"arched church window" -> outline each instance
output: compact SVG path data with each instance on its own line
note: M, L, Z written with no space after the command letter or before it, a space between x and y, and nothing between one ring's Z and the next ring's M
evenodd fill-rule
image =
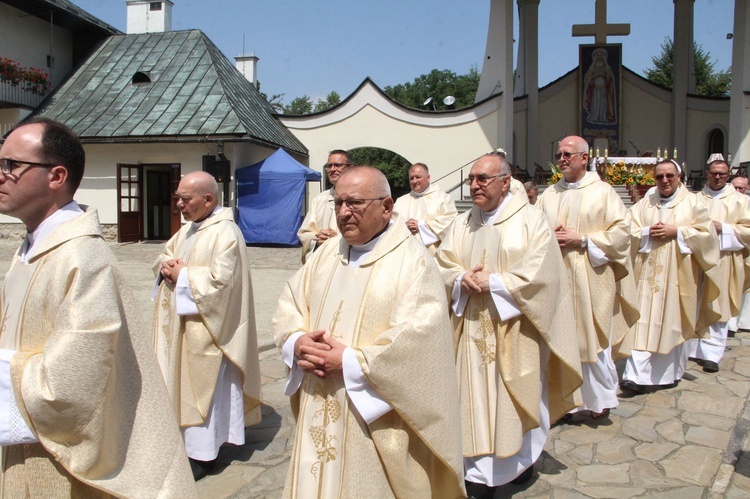
M707 157L714 153L720 153L725 156L724 145L725 142L724 137L724 133L720 128L715 128L709 132L708 137L708 142L707 146L708 150L706 156Z

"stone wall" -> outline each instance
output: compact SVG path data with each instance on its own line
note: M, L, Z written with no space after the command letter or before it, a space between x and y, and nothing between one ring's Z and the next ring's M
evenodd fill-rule
M0 239L2 239L22 241L26 234L26 229L24 225L19 223L2 223L0 226ZM112 242L116 242L118 237L117 230L117 224L102 224L101 227L105 240Z

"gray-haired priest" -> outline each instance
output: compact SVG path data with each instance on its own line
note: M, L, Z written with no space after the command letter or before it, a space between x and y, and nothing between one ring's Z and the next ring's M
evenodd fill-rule
M463 497L458 397L450 323L438 269L428 251L402 224L390 222L393 204L386 178L376 169L365 166L348 168L338 180L333 200L340 235L320 247L290 281L283 292L273 321L277 344L287 365L291 368L285 392L292 397L292 408L298 422L284 496L366 498Z

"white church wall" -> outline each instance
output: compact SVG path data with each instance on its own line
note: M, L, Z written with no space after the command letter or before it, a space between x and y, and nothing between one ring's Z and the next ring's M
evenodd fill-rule
M629 156L636 156L637 152L631 142L643 153L650 150L656 156L657 149L669 147L671 143L671 93L641 80L623 78L621 115L622 123L620 144L622 149L627 150Z
M552 160L552 156L557 150L557 142L566 136L573 134L578 134L577 85L577 78L574 73L553 85L545 88L539 93L539 137L537 149L537 156L539 164L544 166Z

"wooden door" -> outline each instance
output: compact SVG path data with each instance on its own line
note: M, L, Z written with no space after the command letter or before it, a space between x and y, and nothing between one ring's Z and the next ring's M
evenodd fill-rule
M117 164L118 234L118 242L135 242L143 239L143 218L142 169L141 165Z

